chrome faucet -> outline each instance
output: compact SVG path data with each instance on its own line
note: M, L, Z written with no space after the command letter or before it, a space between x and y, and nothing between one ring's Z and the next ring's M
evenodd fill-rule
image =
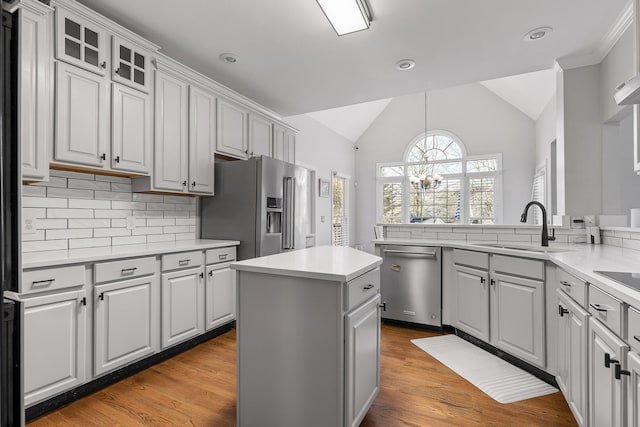
M527 216L528 210L532 205L536 205L541 209L542 215L542 237L541 235L542 246L546 247L550 244L547 242L555 240L555 230L553 230L553 235L551 236L548 235L547 222L547 217L546 210L542 203L535 201L530 201L525 207L520 220L523 223L527 221Z

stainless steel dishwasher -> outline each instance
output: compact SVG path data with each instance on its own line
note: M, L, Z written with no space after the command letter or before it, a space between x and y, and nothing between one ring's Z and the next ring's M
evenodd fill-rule
M381 269L381 297L386 309L382 311L382 318L441 327L441 248L437 247L382 245L381 250L383 261Z

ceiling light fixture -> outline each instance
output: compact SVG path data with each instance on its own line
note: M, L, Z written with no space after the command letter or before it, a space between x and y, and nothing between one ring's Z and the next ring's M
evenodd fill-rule
M405 59L398 61L395 65L396 69L399 71L406 71L411 69L415 67L415 61L410 59Z
M219 54L219 59L224 62L227 63L234 64L238 62L238 57L235 55L231 53L224 53L220 55Z
M338 36L368 29L372 20L370 10L365 0L317 0L318 4L336 32Z
M545 37L554 30L550 27L540 27L532 30L525 34L524 39L526 41L537 41Z

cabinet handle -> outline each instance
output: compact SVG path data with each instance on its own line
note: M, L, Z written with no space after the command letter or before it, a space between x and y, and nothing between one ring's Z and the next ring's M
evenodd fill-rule
M482 276L480 276L480 283L482 284L486 282L486 279Z
M495 286L495 279L492 278L490 281L490 285L493 286Z
M208 273L208 274L211 278L213 275L213 270L210 270Z
M102 153L102 156L101 154L100 159L105 160L106 160L106 153Z
M620 363L616 363L615 366L614 371L614 375L617 380L620 380L622 375L630 376L631 375L630 371L626 370L622 370L621 367Z
M604 308L599 304L590 303L589 305L594 309L599 312L606 312L608 311L607 308Z
M192 187L195 187L196 185L196 181L193 181L192 183Z
M115 74L118 74L119 75L120 68L119 68L115 70Z
M204 278L204 272L201 272L199 276L201 277L199 278Z
M386 311L386 301L382 302L380 305L379 303L379 308L382 308L383 311Z
M185 260L180 260L178 261L179 265L187 265L190 261L190 259L183 259Z
M45 284L50 284L54 282L56 280L54 279L48 279L46 280L33 281L32 284L33 285Z
M84 297L80 300L80 304L84 306L88 305L87 304L87 302L86 297Z
M182 185L185 186L187 185L187 181L186 180L182 182Z
M104 300L104 293L100 293L98 296L99 301L100 300Z
M373 284L369 284L365 286L364 285L363 290L369 290L374 288L374 285Z
M619 363L619 361L611 357L612 356L608 353L605 353L604 356L604 365L606 368L610 368L610 365L613 364Z
M106 61L103 61L100 65L101 68L106 69Z
M127 274L135 272L137 269L137 267L134 267L130 268L125 268L121 270L122 274Z
M115 161L117 163L121 162L120 161L120 156L116 156Z
M640 336L635 335L635 336L632 337L635 339L635 340L640 342Z
M228 255L229 254L219 254L219 257L218 255L219 260L226 260Z
M570 283L566 281L560 281L559 283L562 285L566 287L570 287L572 286L571 283Z
M564 308L562 305L559 305L558 308L559 314L562 318L564 315L569 313L569 310Z

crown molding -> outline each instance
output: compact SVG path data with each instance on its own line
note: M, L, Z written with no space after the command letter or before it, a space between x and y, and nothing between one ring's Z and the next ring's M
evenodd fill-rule
M21 8L41 16L47 15L52 12L53 12L53 8L37 0L15 0L9 3L3 3L3 9L10 13L14 13L17 9Z
M598 64L602 62L611 50L620 39L625 32L634 23L634 14L633 1L630 1L625 7L609 29L592 52L585 54L570 56L556 59L556 62L561 69L565 70Z

